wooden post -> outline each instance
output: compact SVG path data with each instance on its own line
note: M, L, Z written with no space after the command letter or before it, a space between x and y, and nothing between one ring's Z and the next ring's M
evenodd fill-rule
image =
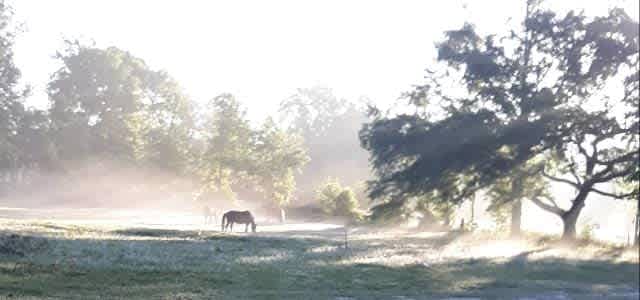
M344 245L345 251L348 250L348 229L346 225L344 227Z

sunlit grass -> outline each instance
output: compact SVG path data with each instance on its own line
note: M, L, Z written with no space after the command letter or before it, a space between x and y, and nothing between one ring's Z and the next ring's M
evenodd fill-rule
M46 239L46 249L21 257L0 254L0 296L12 295L71 297L83 298L97 296L136 298L226 298L233 299L251 297L266 298L323 299L341 297L370 298L403 296L416 299L454 295L491 297L498 295L539 295L553 290L573 295L594 295L598 293L638 293L638 258L634 251L603 245L582 245L578 250L554 247L553 240L534 235L520 240L508 240L483 233L465 234L456 232L418 233L403 229L349 228L348 233L348 248L344 248L344 230L336 225L318 224L264 225L257 234L221 233L215 230L203 230L194 224L191 229L168 226L143 227L136 223L97 223L11 220L0 219L3 232Z

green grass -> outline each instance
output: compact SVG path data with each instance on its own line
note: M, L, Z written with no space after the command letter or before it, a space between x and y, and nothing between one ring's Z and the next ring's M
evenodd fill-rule
M483 246L480 239L454 233L418 236L409 234L364 233L351 235L349 251L345 251L338 231L282 233L234 234L142 228L122 228L109 230L86 227L28 224L11 232L35 234L46 239L46 246L23 257L0 254L0 296L23 296L85 299L89 298L164 299L334 299L338 297L352 297L358 299L387 299L402 296L418 299L443 298L449 295L492 298L509 298L559 292L578 298L609 296L633 293L631 299L637 298L639 274L637 257L621 259L623 249L571 249L576 255L555 254L541 255L555 249L514 249L513 254L484 257L473 255L475 247ZM500 244L494 240L487 243Z

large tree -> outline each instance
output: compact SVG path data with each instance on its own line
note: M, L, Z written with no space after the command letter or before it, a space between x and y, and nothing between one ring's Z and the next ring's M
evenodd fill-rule
M51 105L50 113L61 158L67 160L78 160L93 156L134 161L141 156L144 125L140 112L143 105L142 98L144 88L143 71L146 67L143 61L122 50L113 47L105 49L84 46L76 42L68 42L65 50L55 55L62 63L62 67L55 73L48 87L48 91Z
M105 49L83 45L77 42L67 42L67 48L55 56L62 62L62 66L54 75L48 87L48 91L51 105L50 114L60 158L66 160L81 160L91 157L140 163L178 173L186 171L187 153L194 127L191 104L178 85L166 72L153 70L143 60L113 46Z
M371 198L389 198L380 207L397 207L409 197L439 190L443 196L441 201L460 202L479 189L489 186L537 156L550 151L564 152L573 135L610 119L599 112L586 110L585 103L606 92L606 84L617 80L621 70L633 66L638 50L638 25L619 9L612 10L607 16L590 20L579 14L571 12L562 17L543 9L534 1L527 1L526 15L521 32L512 31L502 36L492 35L481 37L469 23L461 29L446 32L446 39L438 45L438 64L427 76L427 82L408 94L409 104L419 108L412 114L383 115L373 109L374 120L361 130L361 143L369 151L378 178L370 183ZM634 154L623 154L603 161L613 166L604 169L615 174L628 171L626 159ZM565 224L565 238L575 238L575 220L581 209L571 208L563 217ZM590 189L586 189L571 201L574 205L582 206ZM519 190L524 182L513 178L511 189ZM609 180L615 177L610 174L597 180Z

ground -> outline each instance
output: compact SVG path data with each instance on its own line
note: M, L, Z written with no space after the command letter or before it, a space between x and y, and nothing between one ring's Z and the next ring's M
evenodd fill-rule
M509 240L484 233L471 235L457 232L418 233L405 229L383 229L367 227L351 227L347 229L347 242L345 246L345 228L337 225L313 223L301 223L282 225L258 225L258 233L222 233L212 226L203 229L201 225L175 224L131 220L125 221L65 220L34 218L9 218L0 212L0 297L14 297L76 299L246 299L486 299L638 299L639 264L637 250L602 245L586 244L565 248L557 246L550 237L529 237L518 240ZM244 225L235 229L243 232Z

